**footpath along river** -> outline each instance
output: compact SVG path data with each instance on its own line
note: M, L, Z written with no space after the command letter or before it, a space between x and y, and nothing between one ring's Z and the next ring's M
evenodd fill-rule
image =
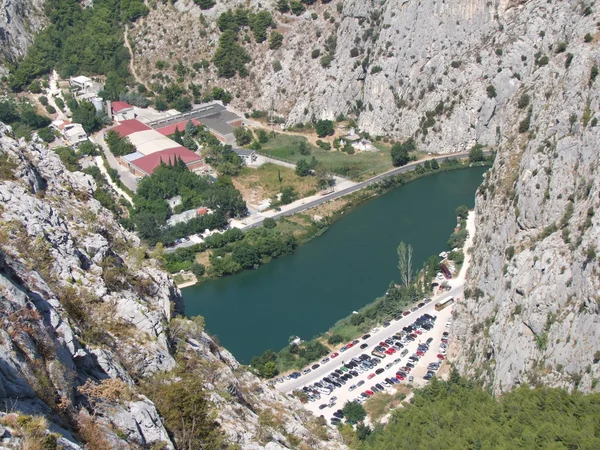
M446 242L456 223L455 210L461 203L473 208L476 190L487 168L470 168L427 176L388 192L357 207L336 223L324 234L299 248L295 253L278 259L256 269L183 289L186 312L189 316L201 315L205 317L208 331L241 362L248 364L251 358L270 348L277 351L286 345L291 334L307 340L327 330L337 321L366 305L385 292L391 280L398 280L396 249L401 240L414 246L413 268L418 270L429 256L436 255L446 249Z

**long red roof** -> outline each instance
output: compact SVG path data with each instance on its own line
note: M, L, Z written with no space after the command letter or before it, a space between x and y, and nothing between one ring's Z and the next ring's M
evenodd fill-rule
M112 128L112 130L118 133L121 137L125 137L130 135L136 132L148 130L151 130L152 128L136 119L126 120L121 122L117 127Z
M200 156L184 147L180 146L178 147L172 148L153 153L132 161L131 164L135 166L147 174L151 174L160 164L162 162L171 165L179 158L187 165L204 159Z
M182 121L175 124L156 129L156 131L157 131L166 136L168 136L174 134L176 129L179 129L180 132L184 132L187 121ZM192 119L192 123L197 126L199 127L200 123L197 119Z

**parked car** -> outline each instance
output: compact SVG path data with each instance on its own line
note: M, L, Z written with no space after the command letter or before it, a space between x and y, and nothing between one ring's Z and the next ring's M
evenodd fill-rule
M368 344L366 343L364 343L360 345L360 349L364 349L368 347Z
M313 369L311 370L315 370L320 367L320 364L316 363L318 364L314 364L311 368Z
M367 379L371 379L375 377L376 374L374 373L372 373L368 375L367 378Z
M366 393L369 397L374 395L374 392L371 390L367 390L363 393Z
M319 404L319 409L321 410L329 406L326 404L321 404L320 406Z
M359 387L365 384L365 381L364 380L360 380L356 385L358 387Z
M352 390L356 389L357 386L356 385L353 385L349 386L349 391L354 391Z
M339 357L339 353L338 352L334 352L334 353L330 355L331 360L332 359L337 357L338 355Z
M371 337L371 336L370 334L366 334L362 336L362 339L365 340Z
M311 369L309 368L307 368L303 370L302 373L303 374L305 375L311 372Z
M321 364L324 364L330 361L330 358L329 357L325 357L325 358L321 360Z
M439 360L445 360L445 356L442 354L438 354L437 357Z

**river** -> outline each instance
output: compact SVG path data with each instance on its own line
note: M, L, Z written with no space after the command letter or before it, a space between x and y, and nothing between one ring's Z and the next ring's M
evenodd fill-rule
M183 289L186 312L189 316L200 315L205 317L208 331L241 362L248 364L251 358L270 348L277 351L287 345L289 336L296 335L308 340L327 330L337 321L369 303L385 292L390 282L398 279L396 247L403 241L413 246L414 269L420 268L428 257L446 250L446 242L456 223L455 210L461 203L473 208L475 193L487 168L472 168L435 174L419 179L359 205L337 222L324 234L299 248L295 253L278 259L256 269Z

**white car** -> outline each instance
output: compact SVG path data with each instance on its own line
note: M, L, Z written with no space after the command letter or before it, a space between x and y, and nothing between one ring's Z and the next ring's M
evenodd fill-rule
M356 389L356 385L354 384L348 387L350 388L347 390L352 391L355 389Z
M377 333L377 332L381 330L378 328L374 328L371 330L371 334Z

